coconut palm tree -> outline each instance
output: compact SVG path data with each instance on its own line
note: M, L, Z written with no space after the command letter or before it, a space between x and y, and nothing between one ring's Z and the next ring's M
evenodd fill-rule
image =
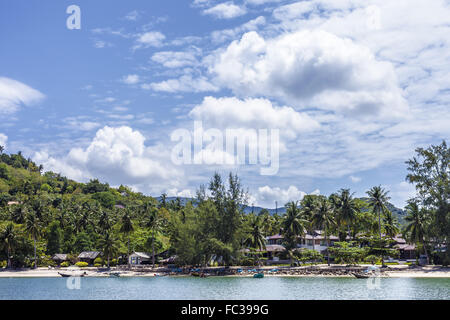
M288 251L295 250L297 243L299 237L305 235L306 231L306 226L308 225L308 221L302 218L302 213L297 202L292 201L286 204L286 213L281 223L282 228L282 232L284 236L287 246L287 250L290 256L292 266L293 262L293 253Z
M393 238L400 232L400 230L398 226L398 222L397 220L390 211L387 211L383 220L383 222L385 233L388 237L392 239Z
M107 260L107 266L109 269L110 265L110 258L115 256L119 250L118 247L118 243L117 239L113 233L107 230L104 234L103 238L100 239L100 246L102 249L104 255L106 256Z
M301 203L301 208L304 219L308 221L307 228L309 233L312 235L313 239L312 244L313 250L315 250L315 227L312 219L316 210L318 204L318 200L317 196L313 195L306 195L303 199Z
M347 232L349 237L351 236L350 227L354 222L356 218L357 213L359 209L356 199L353 198L354 193L350 193L350 189L341 189L336 195L337 205L337 209L339 217L343 223L347 225Z
M257 249L257 250L261 251L266 248L266 242L262 225L261 220L262 219L258 216L251 215L250 217L249 215L248 225L249 229L247 236L247 237L244 242L244 245L248 247ZM258 257L258 265L259 263L259 255Z
M6 249L7 253L7 267L10 268L12 267L11 255L14 250L16 245L17 245L17 231L13 223L11 221L0 234L0 245Z
M158 209L149 202L145 202L143 206L143 211L146 215L145 227L150 229L152 233L152 266L154 269L155 265L155 249L154 245L155 239L155 231L159 231L159 230L161 226L161 219L158 212Z
M127 248L127 253L128 267L130 267L129 254L130 256L130 235L134 230L133 222L132 221L129 210L127 208L123 216L122 215L120 232L124 234L128 237Z
M330 266L330 258L328 250L329 246L330 246L328 234L329 230L331 230L335 224L335 219L333 213L333 208L331 204L326 197L322 197L319 202L317 209L313 217L313 222L315 226L324 231L325 236L325 240L327 244L327 262Z
M419 201L416 199L410 199L406 207L407 215L405 218L407 224L403 232L407 235L406 237L410 243L422 243L423 245L425 255L427 260L428 265L429 261L428 253L426 248L425 239L427 235L427 231L429 222L429 217L426 212L424 208L419 208Z
M368 203L370 208L371 208L373 213L378 215L379 238L381 242L381 214L385 215L388 210L387 204L390 199L388 195L389 191L385 191L381 186L373 186L370 190L366 192L369 197Z
M37 257L36 253L37 249L37 240L40 236L41 234L41 229L42 227L40 222L36 215L32 212L29 212L26 217L25 224L25 230L32 239L33 239L34 243L34 268L37 268Z

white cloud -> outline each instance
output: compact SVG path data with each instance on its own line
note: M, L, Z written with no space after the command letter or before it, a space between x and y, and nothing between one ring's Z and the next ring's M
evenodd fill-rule
M127 20L132 21L136 21L140 17L140 13L136 10L134 10L130 12L124 17Z
M191 75L184 75L176 79L170 79L159 82L150 83L141 85L142 89L173 93L176 92L201 92L216 91L219 89L211 83L208 79L202 76L194 79Z
M322 109L340 112L353 116L402 117L409 109L398 85L393 66L389 63L377 60L368 48L359 45L350 40L338 37L328 32L305 30L286 34L266 40L255 32L245 33L240 41L234 41L222 52L218 54L209 71L216 77L217 83L229 88L235 93L241 96L267 96L276 97L296 106L310 106Z
M247 11L245 7L243 7L236 5L231 1L221 3L210 8L203 10L203 13L207 15L211 15L217 18L222 19L229 19L244 15L248 12Z
M266 19L264 16L260 16L251 20L239 26L232 29L227 29L214 31L211 33L212 41L216 43L221 43L232 39L236 39L239 35L245 32L252 31L256 31L260 28L266 24Z
M147 191L151 184L155 186L167 184L165 187L176 184L182 173L170 165L169 155L163 148L156 146L149 147L145 146L145 138L140 132L125 126L113 128L107 126L97 131L96 135L86 148L76 147L71 149L66 156L58 158L49 155L47 151L36 152L34 159L39 163L43 163L46 170L54 170L74 179L85 181L89 178L96 177L113 185L128 184Z
M1 133L0 134L0 146L6 147L8 138L5 134Z
M9 114L13 113L19 110L21 106L28 106L33 104L39 102L46 97L40 92L32 88L21 82L8 78L4 77L0 77L0 113Z
M173 189L168 189L167 192L166 191L168 197L175 197L190 198L194 198L196 193L189 189L178 190L177 188L171 188Z
M178 68L190 66L194 66L198 64L197 56L201 55L201 50L197 48L193 47L188 51L163 51L155 53L151 58L152 61L162 64L165 68Z
M136 42L138 43L132 48L134 49L138 49L144 47L160 47L163 45L163 41L166 39L165 35L160 32L156 31L151 31L138 35Z
M278 203L278 207L284 206L287 202L301 200L307 193L298 189L297 187L292 185L285 189L277 187L271 188L273 187L267 186L259 187L257 193L253 195L255 198L257 205L265 207L274 208L276 200Z
M205 97L202 103L194 107L189 114L193 119L202 120L207 124L213 127L224 128L280 129L281 134L290 138L294 138L297 134L319 128L319 123L309 117L307 114L298 112L291 108L286 106L280 107L274 106L268 99L247 99L243 100L233 97L216 98L212 97Z
M124 76L121 81L126 84L130 84L130 85L139 83L140 79L139 75L133 74L129 74L131 75Z
M359 177L351 175L350 177L349 175L349 178L353 183L357 183L361 181L362 179Z

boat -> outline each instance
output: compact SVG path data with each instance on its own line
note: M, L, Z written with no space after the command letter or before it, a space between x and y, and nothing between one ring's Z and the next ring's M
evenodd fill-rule
M253 278L263 278L264 276L264 274L262 273L257 273L253 275Z
M82 273L68 273L58 272L59 275L63 277L83 277L88 274L86 272Z
M111 272L109 273L110 277L120 277L120 272Z
M370 278L370 275L368 274L363 274L353 273L353 275L357 278L365 279Z
M191 275L195 277L200 277L200 273L198 272L192 272Z

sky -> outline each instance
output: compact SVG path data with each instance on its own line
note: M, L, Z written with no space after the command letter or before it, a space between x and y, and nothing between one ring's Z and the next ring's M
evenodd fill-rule
M0 5L0 143L11 153L20 151L45 168L84 182L96 177L114 187L123 184L147 195L192 196L200 184L207 184L214 172L238 174L250 195L250 204L274 208L292 200L299 200L306 194L330 194L342 188L349 188L358 196L363 196L370 187L380 185L390 191L391 202L402 208L406 200L414 195L414 187L405 181L407 171L405 161L412 157L416 148L439 143L450 136L450 2L443 0L426 1L410 0L385 1L321 0L288 1L278 0L95 1L79 0L68 1L2 0ZM226 130L279 130L279 169L274 175L261 175L261 164L218 164L215 159L227 157L226 151L205 148L201 153L203 162L199 164L176 164L173 160L173 150L177 143L170 138L179 128L193 132L195 120L202 123L204 129L214 129L225 134ZM66 8L75 4L80 10L80 29L68 28L67 20L74 14Z

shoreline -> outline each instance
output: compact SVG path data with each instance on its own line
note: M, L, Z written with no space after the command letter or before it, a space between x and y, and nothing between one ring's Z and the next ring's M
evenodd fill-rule
M264 274L265 277L280 277L323 278L328 277L351 278L355 278L351 273L355 267L335 266L317 266L313 269L308 269L308 267L286 268L280 268L278 273L269 273L267 272L275 267L263 267L260 269ZM450 268L435 266L417 267L412 269L405 266L397 265L399 266L392 266L380 272L380 277L385 278L450 278ZM160 276L175 277L191 277L190 273L180 274L169 274L161 270L157 269L153 271L145 272L121 270L100 271L96 268L84 268L79 270L88 273L83 277L110 277L110 272L120 272L120 277L156 277ZM56 278L61 277L57 272L71 272L66 268L55 269L41 268L36 269L20 270L0 270L0 278ZM247 278L252 277L254 272L245 272L241 274L211 275L208 277L220 277ZM368 265L358 266L363 271ZM232 270L237 270L238 267L233 267Z

